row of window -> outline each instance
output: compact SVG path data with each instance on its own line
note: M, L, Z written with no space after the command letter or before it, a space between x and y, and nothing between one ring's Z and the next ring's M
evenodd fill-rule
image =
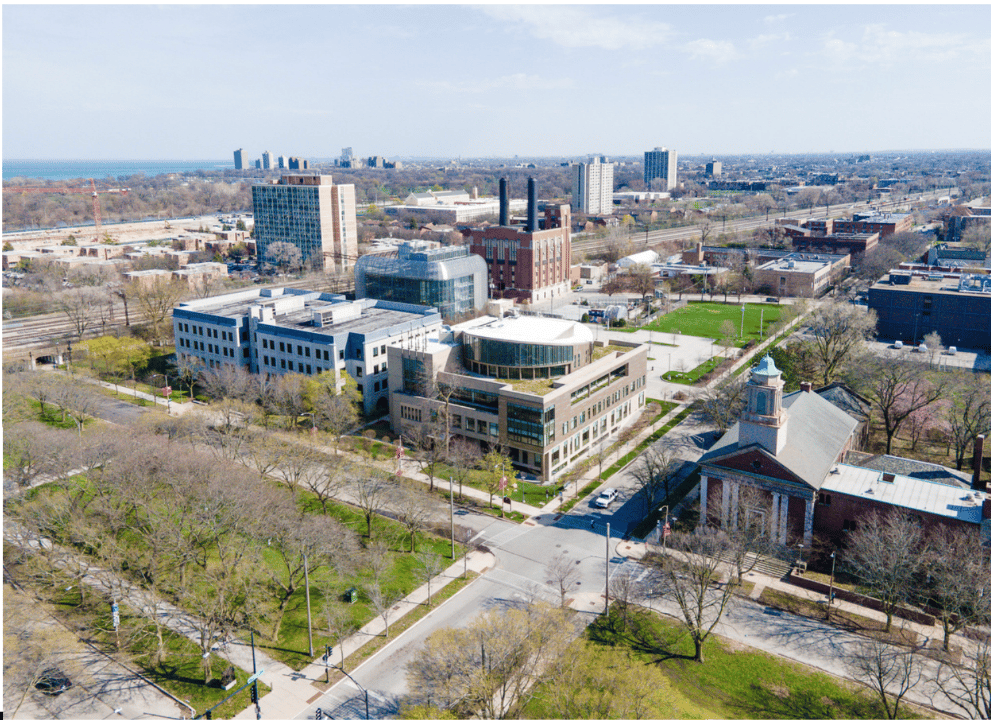
M179 330L195 335L204 336L211 338L225 340L231 342L235 341L233 332L222 330L219 338L219 332L217 328L196 325L192 326L188 323L182 322L178 322L177 326ZM241 339L245 340L245 334L243 331Z
M203 352L207 352L215 354L221 354L226 357L235 358L235 349L225 346L221 346L210 343L206 344L202 341L192 341L188 338L178 338L179 346ZM243 348L243 356L248 357L249 347Z

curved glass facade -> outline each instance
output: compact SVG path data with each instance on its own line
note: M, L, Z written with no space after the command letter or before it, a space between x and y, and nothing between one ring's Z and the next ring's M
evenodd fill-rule
M490 365L501 365L511 367L528 367L570 364L573 360L574 348L569 345L545 345L529 343L519 343L464 335L464 359Z

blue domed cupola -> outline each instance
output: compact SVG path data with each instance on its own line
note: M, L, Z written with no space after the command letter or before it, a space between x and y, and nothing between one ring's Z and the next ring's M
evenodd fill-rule
M756 367L751 370L751 377L747 384L747 405L741 418L739 442L741 447L757 443L776 456L785 445L787 416L782 407L782 389L784 385L781 374L770 355L765 355Z

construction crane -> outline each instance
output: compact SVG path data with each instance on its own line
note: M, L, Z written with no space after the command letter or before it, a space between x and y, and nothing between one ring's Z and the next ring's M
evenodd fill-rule
M99 198L99 194L127 194L131 188L115 188L97 189L94 180L90 179L90 188L46 187L10 187L4 188L4 192L61 194L91 194L95 227L95 241L100 243L101 216Z

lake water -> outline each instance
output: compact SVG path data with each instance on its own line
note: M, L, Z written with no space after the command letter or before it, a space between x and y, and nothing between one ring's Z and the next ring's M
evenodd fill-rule
M128 161L100 160L4 160L2 166L2 179L6 180L16 177L47 180L92 179L100 181L110 178L128 177L141 173L151 177L162 174L189 172L203 170L216 171L235 168L232 160L209 160L172 161L162 160Z

